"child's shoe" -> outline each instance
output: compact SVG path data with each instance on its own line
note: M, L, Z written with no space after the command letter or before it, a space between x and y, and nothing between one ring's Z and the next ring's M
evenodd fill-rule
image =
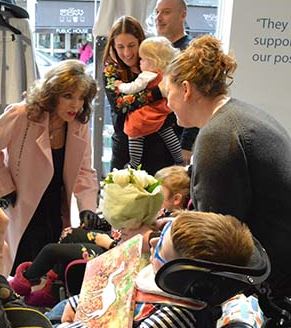
M43 288L31 293L27 295L26 295L24 300L27 305L41 307L47 307L51 308L59 302L59 300L56 296L53 289L53 283L57 280L58 276L57 275L54 271L50 270L47 274L47 278L45 286Z
M22 296L30 295L32 283L27 279L23 276L23 272L29 268L31 266L32 262L23 262L17 267L15 275L9 282L10 285L14 291L18 294Z

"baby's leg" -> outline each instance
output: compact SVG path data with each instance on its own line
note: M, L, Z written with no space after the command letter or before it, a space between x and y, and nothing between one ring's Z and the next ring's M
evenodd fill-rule
M90 242L94 243L94 237L92 242L90 239L90 231L88 230L86 230L80 227L77 228L71 228L67 229L67 233L63 231L63 235L60 239L60 243L77 243L86 242L84 243Z
M144 141L145 137L141 137L137 138L129 138L129 144L130 166L135 169L141 164L141 160L143 152Z
M45 246L41 251L36 258L25 272L24 275L26 279L31 280L42 277L44 275L51 269L53 269L56 265L60 265L65 268L70 261L84 258L82 254L86 251L90 257L90 255L97 255L101 254L104 250L100 247L94 244L86 243L76 243L68 244L52 243Z
M171 154L175 162L175 164L182 165L183 163L182 151L180 142L174 131L172 127L169 127L158 131L159 136L160 135Z

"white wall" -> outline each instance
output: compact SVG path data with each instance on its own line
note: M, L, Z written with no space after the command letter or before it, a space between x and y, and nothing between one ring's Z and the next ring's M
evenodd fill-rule
M221 0L220 3L218 16L218 37L222 39L225 45L225 49L234 53L238 63L238 67L235 77L235 81L232 87L232 96L256 105L271 113L291 134L291 0Z

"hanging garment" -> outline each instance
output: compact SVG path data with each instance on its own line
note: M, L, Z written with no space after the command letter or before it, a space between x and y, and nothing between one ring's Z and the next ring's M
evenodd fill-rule
M8 104L18 102L22 99L23 92L29 88L37 77L37 73L33 48L31 32L28 19L13 17L11 12L0 12L1 17L0 22L0 114Z

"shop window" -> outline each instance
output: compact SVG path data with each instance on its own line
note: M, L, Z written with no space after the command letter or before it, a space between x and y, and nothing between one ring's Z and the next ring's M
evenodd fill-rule
M83 37L83 35L81 34L70 34L71 42L71 49L77 50L79 47L81 43L81 41Z
M53 42L54 46L53 44L54 49L65 49L65 34L63 33L61 34L54 34L53 38Z
M39 42L38 47L41 48L50 49L50 39L51 35L48 33L39 33Z

